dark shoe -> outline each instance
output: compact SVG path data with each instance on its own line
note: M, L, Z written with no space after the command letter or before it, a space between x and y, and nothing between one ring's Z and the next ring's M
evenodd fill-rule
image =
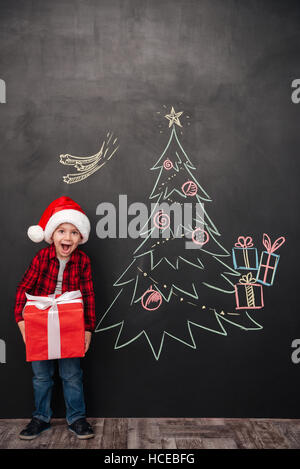
M33 417L30 423L20 432L19 437L20 439L29 440L33 439L40 435L43 432L49 429L51 426L50 422L48 423Z
M93 438L94 434L92 428L86 420L85 418L80 418L74 422L70 425L68 425L69 430L74 433L76 434L77 438L82 439L86 439Z

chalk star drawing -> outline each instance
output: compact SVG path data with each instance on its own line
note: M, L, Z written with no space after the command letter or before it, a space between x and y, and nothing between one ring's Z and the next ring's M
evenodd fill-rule
M104 140L100 149L96 154L89 156L76 156L68 154L60 154L60 163L64 165L74 166L77 169L78 173L68 174L62 177L65 183L70 184L77 183L85 179L94 173L107 163L118 150L119 146L116 146L117 138L113 140L113 133L108 132L105 140Z
M181 124L179 118L183 113L184 112L180 112L176 113L174 109L174 107L172 107L170 114L165 115L165 119L166 117L169 121L169 129L174 123L176 124L181 127L183 126Z
M156 360L159 359L166 337L171 338L195 350L196 344L193 335L193 327L200 328L207 332L227 336L226 326L235 326L244 331L259 330L263 327L245 310L234 311L235 287L242 273L231 267L231 253L224 248L218 239L221 235L205 209L212 200L199 183L194 174L196 169L182 147L176 132L176 125L181 126L178 118L181 113L175 113L173 106L171 112L167 117L169 121L170 137L160 157L150 170L158 172L149 200L154 204L149 219L140 231L141 242L133 253L132 260L113 285L119 290L97 325L95 332L101 332L117 327L119 331L113 348L120 349L142 337L146 339ZM167 202L182 204L188 202L195 207L197 203L203 205L203 212L194 214L188 222L184 221L173 231L169 223L158 224L158 214L163 215L160 204ZM186 249L187 238L195 247L195 236L200 225L204 231L205 237L196 249ZM196 186L192 198L182 191L182 185L187 182ZM145 309L149 290L154 308ZM224 299L224 295L229 305L224 312ZM171 161L172 165L165 166L165 160ZM155 292L159 294L156 299Z

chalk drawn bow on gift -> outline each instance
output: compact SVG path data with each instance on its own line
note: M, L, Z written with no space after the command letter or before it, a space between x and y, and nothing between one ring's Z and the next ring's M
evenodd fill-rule
M285 237L282 236L278 238L272 244L270 237L264 233L263 236L263 244L266 249L261 255L260 264L257 275L257 282L258 282L266 286L270 286L273 285L274 280L280 257L280 255L273 253L277 250L285 243Z
M66 165L74 166L77 170L77 173L72 173L62 177L65 183L70 184L80 182L88 177L94 173L107 163L118 150L119 146L116 146L117 138L115 138L112 142L113 134L114 133L108 132L105 140L104 140L100 149L96 154L89 156L76 156L68 154L60 154L60 163Z
M253 247L252 237L248 236L247 237L241 236L238 237L238 242L236 243L235 244L236 247L246 248L249 247Z
M274 243L272 245L270 238L267 234L264 233L263 236L263 245L265 246L268 253L272 253L276 251L285 242L285 238L283 236L276 239Z

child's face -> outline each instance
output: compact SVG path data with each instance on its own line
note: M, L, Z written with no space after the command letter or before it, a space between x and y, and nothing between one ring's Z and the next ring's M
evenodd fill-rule
M70 256L77 247L82 238L82 237L79 231L73 224L67 223L63 223L57 227L52 236L53 241L56 249L56 254L58 258L64 259Z

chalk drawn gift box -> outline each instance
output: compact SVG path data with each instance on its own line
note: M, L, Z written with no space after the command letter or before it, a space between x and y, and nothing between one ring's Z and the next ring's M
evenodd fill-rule
M258 256L257 249L253 246L252 237L248 236L247 237L239 236L237 242L232 250L233 260L234 269L249 270L258 270Z
M270 286L273 285L274 280L280 257L280 255L274 253L285 241L284 237L278 238L272 245L270 238L267 234L263 234L263 244L267 251L263 251L261 255L259 268L257 274L256 281L266 286Z
M27 300L23 312L23 316L25 323L26 361L47 360L64 358L83 357L85 353L85 333L84 314L82 296L80 290L75 291L66 292L61 295L37 296L26 294Z
M237 305L235 309L259 309L264 307L263 293L263 289L262 285L257 284L255 279L252 275L252 271L247 274L242 276L238 284L235 285L235 291L236 305Z

